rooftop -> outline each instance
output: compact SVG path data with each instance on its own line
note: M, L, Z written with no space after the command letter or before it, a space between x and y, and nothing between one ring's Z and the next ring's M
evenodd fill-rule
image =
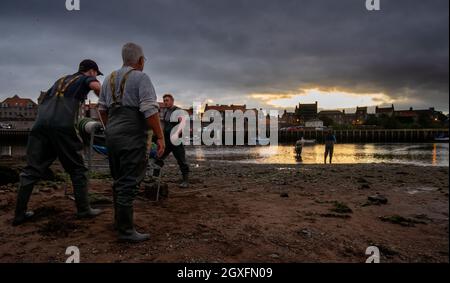
M223 112L227 110L235 111L237 110L246 111L246 105L232 105L234 104L228 105L220 105L218 104L214 105L210 105L206 104L205 109L205 111L210 110L216 110L220 112Z
M13 95L15 96L7 98L5 100L0 103L2 104L6 104L10 107L26 107L30 105L32 106L36 106L37 104L32 100L28 98L22 98L17 95Z

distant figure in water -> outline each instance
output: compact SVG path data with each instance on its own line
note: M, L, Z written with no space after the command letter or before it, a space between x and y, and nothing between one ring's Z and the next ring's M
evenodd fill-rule
M296 144L295 145L296 159L298 160L302 160L302 151L305 141L303 137L300 138L302 139L297 140Z
M329 161L330 165L332 163L332 159L334 147L334 145L337 141L335 136L331 130L330 129L327 133L327 134L325 137L325 146L324 163L326 164L328 154L329 156Z

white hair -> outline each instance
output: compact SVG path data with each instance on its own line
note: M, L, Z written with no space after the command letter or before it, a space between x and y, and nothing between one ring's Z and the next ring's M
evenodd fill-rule
M130 42L125 44L122 49L122 54L123 64L127 66L129 66L138 63L139 59L144 56L143 52L142 47L137 44L133 43Z

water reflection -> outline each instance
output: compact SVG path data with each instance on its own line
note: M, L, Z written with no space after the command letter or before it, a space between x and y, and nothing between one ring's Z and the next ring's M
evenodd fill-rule
M437 145L435 144L434 143L433 148L432 161L432 165L436 165L437 163Z
M417 144L413 145L409 144L336 144L334 150L333 163L379 163L383 162L388 163L398 163L422 165L443 166L449 166L449 144ZM296 160L293 146L285 146L281 145L276 147L187 147L187 153L192 159L201 160L216 160L233 161L247 163L264 163L287 164L295 164L300 162ZM324 145L312 145L304 147L301 162L307 164L320 164L324 162Z
M412 164L430 166L449 166L449 144L444 143L430 144L425 143L423 144L336 144L333 157L333 163L397 163ZM187 146L186 150L188 157L191 161L200 160L211 160L234 161L242 163L259 163L292 164L302 163L309 164L320 164L324 162L324 145L305 145L303 149L301 161L295 159L294 146L283 145L271 147L238 146L234 147L200 146ZM3 160L13 157L22 157L26 155L26 149L25 145L0 145L0 158Z

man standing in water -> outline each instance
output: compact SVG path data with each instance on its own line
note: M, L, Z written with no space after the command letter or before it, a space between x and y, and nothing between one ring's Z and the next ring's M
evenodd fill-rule
M123 66L109 75L103 85L99 101L99 108L102 120L106 125L105 135L111 174L114 180L113 187L114 213L114 226L118 233L118 241L141 242L149 239L149 235L139 233L134 229L133 212L133 203L141 182L145 176L148 158L147 145L147 133L150 128L156 137L157 151L158 156L161 156L165 148L164 136L160 125L157 100L155 91L149 76L143 72L145 60L143 50L138 44L128 43L123 46L122 51Z
M27 165L20 175L20 182L13 225L19 225L31 218L35 214L31 211L27 211L27 206L35 183L39 181L54 161L58 158L64 169L70 176L73 187L75 200L79 218L87 218L94 217L101 213L101 209L91 209L88 199L88 188L87 169L84 164L83 158L79 152L83 148L82 143L75 130L75 124L80 106L85 100L88 94L92 89L98 96L101 86L95 77L102 74L94 60L84 60L79 65L79 69L77 73L60 78L46 93L39 105L37 118L28 138L27 153Z
M328 154L329 156L329 161L330 165L332 163L332 159L334 147L334 145L337 141L336 142L336 138L331 129L327 133L327 134L325 137L325 146L324 163L326 164Z
M305 141L302 135L301 139L297 140L296 144L295 145L296 159L300 161L302 160L302 152L305 142Z

